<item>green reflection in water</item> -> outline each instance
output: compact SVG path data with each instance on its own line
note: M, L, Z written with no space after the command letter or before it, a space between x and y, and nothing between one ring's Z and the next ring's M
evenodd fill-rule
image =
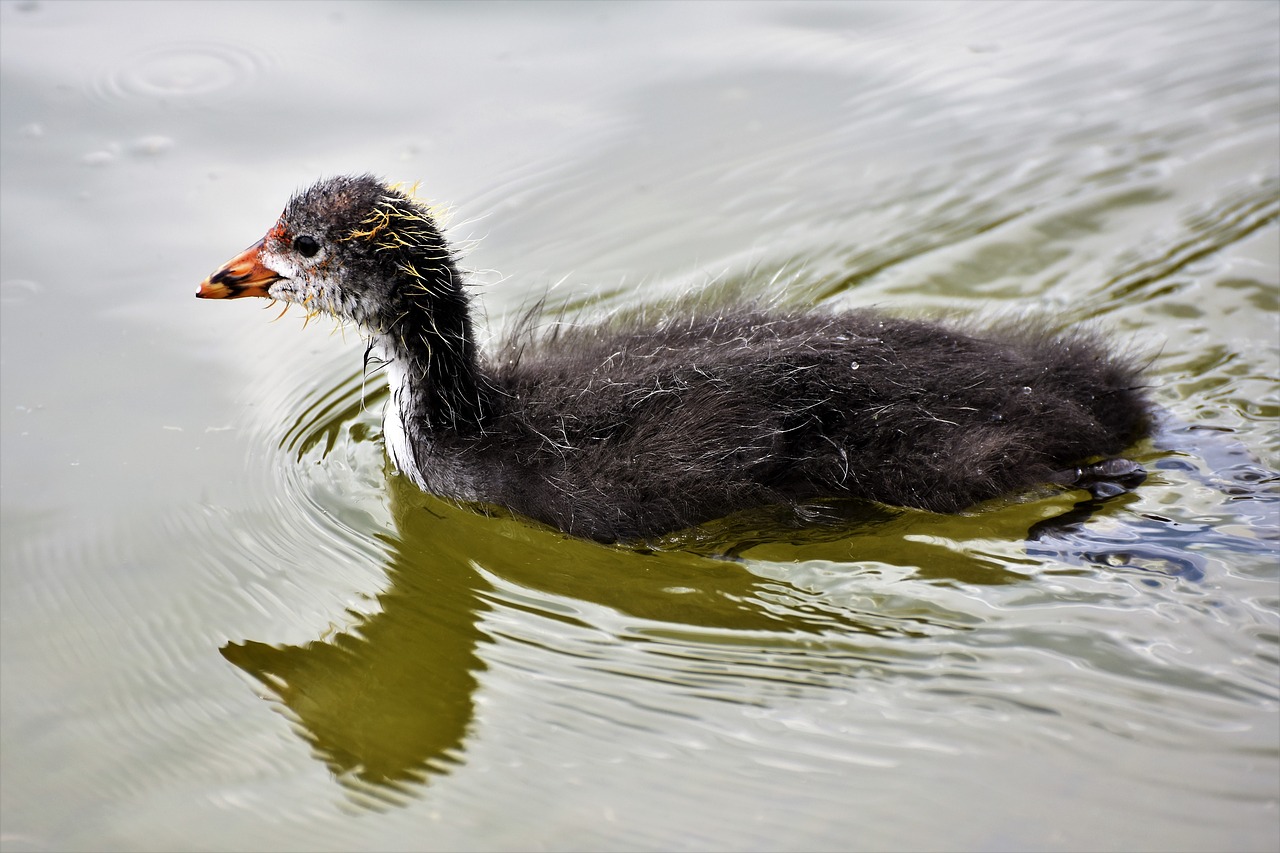
M627 643L693 641L713 656L732 646L784 652L792 659L812 660L814 674L835 664L845 673L865 659L885 660L887 648L860 644L857 637L913 636L971 630L975 617L926 600L905 600L890 584L870 585L858 593L859 607L829 597L787 569L802 562L829 561L836 571L849 576L851 561L867 567L868 577L882 576L885 567L901 567L903 575L943 583L1010 584L1027 578L1015 571L1029 526L1070 511L1075 504L1067 492L1034 502L1001 504L969 517L938 516L860 504L826 504L810 507L799 517L791 510L771 509L733 517L639 548L598 545L502 515L487 515L437 500L397 477L389 482L398 536L388 538L387 586L373 615L349 614L355 622L342 632L301 645L280 647L253 641L225 645L221 654L268 689L355 802L373 808L400 803L415 785L460 764L474 714L485 613L496 608L525 609L547 619L598 629L590 612L601 607L625 620L602 628ZM753 678L756 661L744 663L743 678ZM720 694L717 698L752 702L752 698Z

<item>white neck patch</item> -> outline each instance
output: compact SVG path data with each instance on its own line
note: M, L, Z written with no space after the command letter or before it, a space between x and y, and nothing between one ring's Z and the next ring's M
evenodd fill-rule
M417 466L405 423L412 393L408 374L402 361L390 357L386 367L391 398L384 411L383 430L385 447L396 469L413 480L419 488L426 489L425 479Z

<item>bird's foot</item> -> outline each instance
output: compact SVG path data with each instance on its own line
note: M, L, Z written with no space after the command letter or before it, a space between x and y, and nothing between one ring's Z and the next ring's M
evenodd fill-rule
M1115 497L1130 491L1142 483L1147 478L1147 472L1140 464L1124 458L1114 458L1058 472L1055 481L1064 485L1086 490L1096 499L1101 500Z

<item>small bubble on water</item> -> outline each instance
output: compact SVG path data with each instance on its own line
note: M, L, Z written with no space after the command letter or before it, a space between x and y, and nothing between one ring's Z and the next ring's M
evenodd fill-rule
M101 167L111 164L117 158L111 151L99 150L82 155L81 162L84 165L94 167Z
M40 294L44 288L37 282L24 279L8 279L0 283L0 304L21 304Z
M156 156L161 155L175 146L174 140L168 137L159 135L138 137L129 144L129 152L137 156Z

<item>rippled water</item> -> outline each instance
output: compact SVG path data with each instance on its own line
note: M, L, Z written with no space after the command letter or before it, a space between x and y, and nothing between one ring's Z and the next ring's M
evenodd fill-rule
M0 846L7 850L120 849L1274 849L1280 842L1280 224L1280 8L1273 4L146 4L0 2L2 498L0 660ZM602 316L694 295L925 314L1046 312L1064 325L1091 321L1149 358L1162 427L1133 453L1153 474L1136 493L1095 506L1077 492L1027 496L952 517L874 507L830 506L800 530L763 511L674 535L648 549L605 547L436 501L388 474L379 431L385 388L361 375L359 337L233 303L196 302L197 281L267 229L291 191L320 175L353 170L424 182L422 193L453 205L451 235L466 246L491 336L544 294L548 322L565 309Z

